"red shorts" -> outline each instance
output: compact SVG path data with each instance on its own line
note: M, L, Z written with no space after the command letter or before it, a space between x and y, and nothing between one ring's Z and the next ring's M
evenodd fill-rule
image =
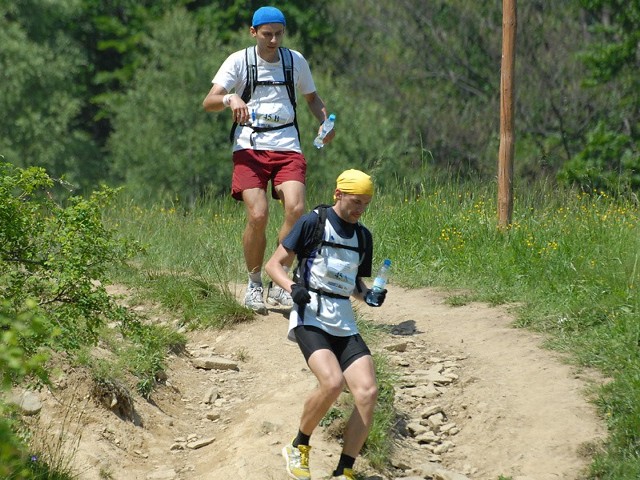
M233 152L232 196L237 200L242 200L242 191L253 188L260 188L266 191L267 185L270 180L272 184L272 198L279 199L274 188L284 182L294 180L304 184L306 173L306 160L301 153L291 151L287 152L245 149Z

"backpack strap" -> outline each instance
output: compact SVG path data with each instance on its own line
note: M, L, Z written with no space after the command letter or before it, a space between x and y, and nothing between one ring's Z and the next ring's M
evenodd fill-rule
M257 53L255 45L254 47L249 47L245 49L245 62L247 70L247 78L244 90L241 97L246 104L250 99L258 83L257 62Z
M320 204L313 209L317 211L319 218L314 231L311 244L304 256L308 258L312 252L317 251L321 248L324 243L324 234L327 215L327 209L331 207L326 204ZM321 305L321 296L328 293L318 289L311 289L308 284L304 286L310 291L313 291L317 296L317 306L316 315L320 315Z
M325 226L327 218L327 209L333 206L326 204L321 204L312 209L317 211L318 217L318 221L315 226L312 236L312 240L299 258L298 264L294 270L293 280L297 283L301 282L300 269L301 263L313 253L319 250L323 245L336 247L350 250L358 252L360 260L362 262L366 248L366 238L362 226L359 222L355 225L355 229L358 241L358 247L352 247L324 240ZM319 316L321 304L320 297L325 296L333 298L349 299L344 296L309 287L308 285L303 285L310 291L316 293L318 298L317 302L318 306L316 312Z
M297 119L297 106L294 79L293 56L289 48L284 47L279 47L279 54L283 67L284 81L259 81L257 67L257 47L254 46L245 48L245 63L247 71L247 76L245 86L241 96L242 100L246 103L249 102L255 89L259 85L285 86L291 103L294 110L294 122L274 127L250 127L256 132L261 132L282 129L293 125L296 129L299 140L300 138L299 129ZM234 122L232 126L229 138L232 144L238 123Z
M364 233L362 225L358 222L355 227L356 233L358 240L358 249L357 249L360 258L360 262L363 261L366 249L366 237Z
M293 280L297 283L301 281L300 268L304 259L309 258L311 254L322 246L323 242L325 224L327 216L327 208L331 207L325 204L321 204L311 209L317 211L318 216L318 220L314 228L311 241L302 253L298 257L298 261L296 266L294 269Z
M326 204L321 204L316 206L313 210L317 210L318 218L319 218L314 230L311 243L303 253L302 258L306 258L319 249L323 245L331 246L359 252L361 262L362 261L366 248L366 237L364 234L362 225L358 222L355 226L355 230L358 241L358 247L353 247L324 240L324 233L327 216L327 209L333 206Z
M323 242L326 219L327 219L327 210L331 206L324 204L320 204L313 209L317 210L319 219L317 223L313 234L311 246L310 246L306 256L308 256L314 251L318 250L322 246Z
M241 99L246 103L248 103L255 88L257 81L257 68L256 47L245 47L245 62L247 73L245 87L241 95ZM234 121L232 125L229 137L231 143L233 143L235 133L238 123Z
M313 232L312 240L300 260L307 258L314 252L318 250L324 245L351 250L358 253L361 262L364 256L366 241L362 225L358 222L355 226L356 233L358 240L358 247L352 247L329 241L324 239L324 229L327 218L327 209L331 208L331 205L321 204L314 208L318 213L318 221ZM305 286L308 290L316 294L318 298L317 302L318 306L316 311L316 315L320 315L320 308L322 304L320 297L324 296L332 298L349 299L349 297L314 288L309 288L306 284ZM300 262L299 262L294 274L294 281L297 282L300 280L299 272Z
M281 60L282 60L285 83L291 104L292 104L294 111L294 124L300 140L300 134L297 119L297 106L294 80L293 55L290 49L284 47L280 47L279 50Z

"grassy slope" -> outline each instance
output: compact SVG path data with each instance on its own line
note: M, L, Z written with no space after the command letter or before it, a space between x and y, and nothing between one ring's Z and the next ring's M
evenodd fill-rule
M558 192L541 187L516 193L513 223L506 231L498 229L493 185L425 185L419 190L400 187L391 193L379 192L362 221L374 232L376 264L387 257L394 261L394 282L408 286L433 286L461 288L471 292L452 301L482 300L493 304L518 303L519 326L550 333L552 347L569 352L577 363L595 367L614 380L599 391L598 404L610 427L610 440L606 450L594 460L592 478L624 480L640 478L640 326L637 321L640 305L638 292L640 239L640 212L634 202L614 199L604 195L588 196L573 192ZM148 254L140 260L141 270L170 272L176 276L188 271L205 284L244 281L240 240L244 224L244 208L227 199L216 199L201 205L187 214L175 208L140 208L130 204L122 204L110 214L124 234L132 235L148 244ZM282 209L273 201L267 255L275 246L275 239ZM331 201L311 191L309 205ZM191 321L198 322L198 309L190 313Z

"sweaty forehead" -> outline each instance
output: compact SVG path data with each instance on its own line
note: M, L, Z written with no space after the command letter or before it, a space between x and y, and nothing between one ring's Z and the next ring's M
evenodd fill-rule
M355 194L345 193L343 192L344 197L348 200L352 201L366 204L370 203L372 199L372 195L364 194Z
M270 23L268 24L264 24L258 27L257 26L257 31L262 33L269 34L275 34L284 32L285 26L279 23Z

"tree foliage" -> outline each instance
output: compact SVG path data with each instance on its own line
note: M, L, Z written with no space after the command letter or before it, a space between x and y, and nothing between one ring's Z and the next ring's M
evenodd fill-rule
M254 0L142 1L63 0L53 3L43 0L29 0L1 8L2 76L6 87L0 95L0 104L8 113L0 123L0 153L15 164L40 165L80 186L96 185L103 180L126 184L143 198L171 198L189 203L205 193L219 194L228 190L230 171L227 115L202 113L201 102L220 63L231 52L253 43L247 32L253 10L263 4ZM303 143L311 182L327 182L343 164L375 169L380 184L404 180L420 183L420 175L494 176L498 147L502 1L474 2L467 0L332 1L297 0L279 4L287 16L286 45L300 50L310 61L319 92L338 117L336 141L319 153L309 146L317 126L301 102L299 111ZM588 170L588 184L611 185L604 177L622 176L625 184L634 189L638 166L639 106L638 64L639 0L572 0L565 2L533 1L519 3L516 54L516 173L520 178L559 177L560 181L582 182ZM613 158L607 146L592 143L613 140L624 157Z
M588 189L598 188L614 192L630 189L636 190L640 189L640 81L638 74L640 66L640 0L581 0L587 16L587 44L581 56L588 70L582 82L591 93L606 95L606 107L599 110L587 127L583 149L562 168L561 179Z
M228 125L223 116L206 115L202 107L202 100L210 88L210 82L217 66L224 58L214 33L209 29L200 31L193 18L184 9L178 8L153 25L144 45L149 53L143 66L137 70L130 88L112 103L115 130L110 140L114 172L131 185L133 194L149 199L177 198L192 203L210 187L216 193L230 182L230 147L228 141Z
M20 309L19 314L9 304L6 300L1 300L0 308L0 393L7 392L12 385L28 376L34 376L43 381L47 381L47 375L43 365L47 358L45 352L41 351L35 353L25 346L29 344L37 344L38 339L47 338L53 334L52 329L38 312L36 302L32 300L27 301ZM14 419L8 406L0 399L0 478L10 478L18 480L31 478L27 469L23 468L25 458L20 438L15 434Z
M26 342L22 345L25 350L33 353L42 346L70 349L92 344L96 340L98 331L107 319L120 319L120 310L108 296L100 281L105 278L108 265L125 260L136 248L135 244L129 245L118 238L102 224L102 212L115 192L106 187L87 198L76 196L68 198L65 206L56 203L50 194L55 184L42 168L32 167L23 170L6 163L0 163L0 279L0 298L7 299L3 307L6 315L21 316L26 305L34 299L37 303L36 313L45 317L49 325L63 333L60 338L65 344L57 344L52 333L38 337L34 343Z
M97 179L96 167L97 150L89 137L76 122L83 108L83 87L76 81L81 70L87 62L82 50L74 40L67 35L61 25L72 17L71 12L63 7L53 18L48 16L50 12L35 1L28 15L20 16L17 7L0 7L0 77L3 87L0 97L0 109L3 114L0 120L0 154L16 165L38 165L44 167L53 175L60 177L64 176L70 181L85 185L88 178ZM25 22L11 21L16 16Z

